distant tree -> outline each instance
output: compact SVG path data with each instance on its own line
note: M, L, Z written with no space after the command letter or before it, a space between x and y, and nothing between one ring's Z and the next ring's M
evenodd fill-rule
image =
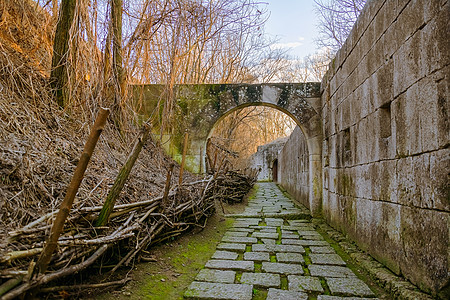
M352 28L365 4L367 0L314 0L316 8L315 9L319 19L319 36L316 41L319 47L324 47L330 49L333 56L342 46L349 34Z
M63 108L67 103L69 98L67 89L68 81L68 76L67 65L69 49L70 37L69 33L73 23L75 14L76 0L62 0L60 8L54 41L52 61L51 79L52 87L55 90L57 103Z

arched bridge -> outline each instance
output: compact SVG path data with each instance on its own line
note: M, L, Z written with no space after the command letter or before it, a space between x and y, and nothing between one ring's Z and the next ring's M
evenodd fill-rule
M162 138L164 148L175 160L180 161L183 147L183 135L186 130L189 134L189 139L186 160L186 169L196 173L205 169L205 156L206 142L218 122L228 114L236 110L249 106L263 105L278 109L291 117L302 130L307 140L309 155L310 186L312 187L310 194L311 210L320 209L321 197L321 145L322 139L321 120L319 115L321 102L320 97L320 83L300 83L290 84L278 83L274 84L212 84L190 85L176 85L173 90L174 100L175 121L171 126L171 134L165 134ZM143 118L147 118L152 113L156 112L155 108L162 97L165 87L164 85L134 85L133 90L134 103ZM160 131L157 124L154 128L154 134L158 135Z

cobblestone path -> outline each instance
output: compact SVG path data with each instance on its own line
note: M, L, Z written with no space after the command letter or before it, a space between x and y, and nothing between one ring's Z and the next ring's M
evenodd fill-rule
M374 294L366 284L357 277L330 245L314 228L307 218L302 218L306 212L299 208L272 183L259 183L256 195L248 204L243 214L237 217L233 226L224 236L216 251L183 295L189 299L271 299L312 299L323 300L346 299L374 299Z

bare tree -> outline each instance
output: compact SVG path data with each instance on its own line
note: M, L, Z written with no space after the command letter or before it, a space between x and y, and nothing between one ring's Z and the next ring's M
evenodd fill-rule
M331 49L333 54L337 52L342 46L349 34L352 28L365 4L366 0L314 0L316 7L316 12L319 18L319 37L316 41L319 47L325 47Z
M278 138L288 136L292 131L296 125L293 119L286 114L276 109L263 106L251 106L232 112L216 125L213 133L211 139L214 144L219 145L230 152L238 155L228 158L232 168L237 169L246 167L250 156L256 152L258 146L268 143ZM209 153L209 157L214 157L214 153Z
M67 65L70 43L70 31L74 21L76 2L75 0L62 0L54 41L52 62L51 81L56 94L56 102L63 108L68 102L69 94L68 96L67 87L69 79L67 72Z

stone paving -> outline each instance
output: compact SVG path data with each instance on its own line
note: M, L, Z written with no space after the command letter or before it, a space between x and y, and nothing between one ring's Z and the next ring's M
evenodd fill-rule
M314 228L308 219L306 209L299 208L272 183L259 183L255 197L249 201L248 206L242 214L232 216L237 218L230 230L226 232L216 251L185 292L184 297L188 299L234 299L241 300L260 299L275 300L306 299L329 300L374 299L375 295L367 285L354 274L344 261Z

